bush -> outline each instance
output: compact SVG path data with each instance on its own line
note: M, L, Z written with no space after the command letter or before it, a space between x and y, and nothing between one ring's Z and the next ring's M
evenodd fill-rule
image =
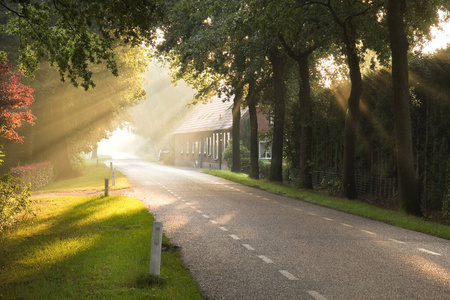
M445 189L442 206L442 213L444 218L449 219L450 219L450 161L449 159L447 164L446 179L446 184Z
M11 169L11 174L19 179L20 184L24 186L30 184L33 191L52 182L54 178L53 165L49 162L42 162L40 163L31 165L19 166Z
M271 164L270 160L264 159L259 159L258 164L259 162L259 166L260 178L269 178L270 172L270 168Z
M2 232L5 228L10 227L20 220L20 217L27 214L31 212L30 207L31 199L30 188L30 184L28 184L24 187L17 183L16 182L17 180L12 179L10 175L7 175L0 179L0 232Z
M240 145L241 165L241 171L247 173L249 172L250 168L250 152L247 147L246 148L242 141L240 141ZM227 163L227 167L231 170L232 166L232 142L230 139L230 143L224 151L223 155L224 161L225 159Z

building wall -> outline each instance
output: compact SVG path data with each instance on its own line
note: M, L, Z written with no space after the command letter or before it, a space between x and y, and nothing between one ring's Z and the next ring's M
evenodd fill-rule
M226 161L223 158L223 152L229 143L229 139L231 138L231 129L226 130L180 134L176 134L174 137L174 163L178 166L182 166L217 169L227 169Z

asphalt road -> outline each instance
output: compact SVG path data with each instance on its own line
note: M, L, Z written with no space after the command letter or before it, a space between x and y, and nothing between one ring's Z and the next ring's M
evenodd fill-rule
M207 299L314 299L318 300L347 299L450 299L450 241L419 233L397 228L386 224L277 195L204 174L196 170L168 167L135 159L114 160L114 166L127 176L134 189L129 195L141 200L158 221L163 222L164 232L173 242L182 247L182 257Z

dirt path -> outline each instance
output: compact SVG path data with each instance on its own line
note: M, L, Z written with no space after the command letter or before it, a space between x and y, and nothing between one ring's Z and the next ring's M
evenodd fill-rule
M96 196L105 194L103 189L100 190L86 190L67 192L33 192L31 193L32 197L37 198L39 198L51 196ZM109 190L109 195L112 196L121 196L126 195L126 193L131 191L134 189L129 188L125 189Z

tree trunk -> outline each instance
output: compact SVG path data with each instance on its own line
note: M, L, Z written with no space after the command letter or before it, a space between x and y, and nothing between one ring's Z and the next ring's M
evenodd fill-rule
M414 168L409 100L408 67L408 62L407 55L409 46L407 40L405 30L405 25L403 19L406 6L406 0L389 0L387 15L390 43L392 55L392 76L394 96L394 110L396 137L396 148L399 198L400 208L410 214L421 216L420 202Z
M249 109L250 125L250 172L249 177L255 179L259 179L259 156L258 151L259 153L258 138L258 125L256 105L256 98L254 92L254 82L250 82L249 87L249 91L247 97L248 101L247 101Z
M344 137L343 179L342 186L342 196L351 199L357 198L355 175L356 161L356 129L359 112L359 104L362 91L362 81L359 63L359 58L356 47L355 34L355 30L350 21L348 24L348 30L344 30L344 40L346 48L347 61L349 67L351 83L351 91L348 100L348 106L345 118Z
M272 50L269 57L273 70L274 96L274 122L272 146L272 156L269 180L274 181L282 182L282 173L283 151L284 130L285 114L285 97L286 89L284 79L284 72L286 61L277 50Z
M312 141L312 105L311 96L310 79L308 59L309 55L302 55L298 57L297 61L299 69L300 79L299 101L300 105L301 138L300 145L299 161L300 163L299 186L301 188L312 189L312 176L311 167L312 147L311 149Z
M98 158L98 146L96 145L94 145L92 151L91 155L91 159L95 159Z
M240 110L243 94L242 88L240 86L236 92L233 102L232 115L233 115L232 132L232 163L231 172L241 172L241 168L240 145L240 123L241 115Z

